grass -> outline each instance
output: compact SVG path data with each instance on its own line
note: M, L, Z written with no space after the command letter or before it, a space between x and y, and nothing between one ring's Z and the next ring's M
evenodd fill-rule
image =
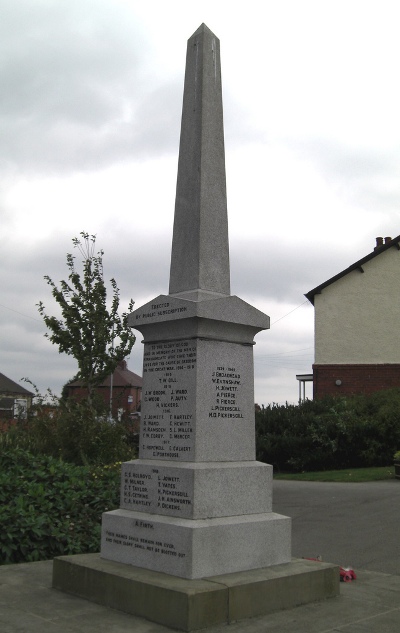
M388 466L386 467L377 467L339 470L335 471L325 471L291 474L293 473L274 473L274 479L281 480L315 481L320 482L367 482L394 479L394 466Z

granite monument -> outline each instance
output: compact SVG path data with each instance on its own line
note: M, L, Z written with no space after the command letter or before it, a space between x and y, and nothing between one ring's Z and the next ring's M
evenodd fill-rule
M189 631L260 615L337 595L339 591L339 567L330 564L291 558L291 520L272 511L272 466L255 461L253 344L255 334L269 327L269 317L230 293L230 277L219 39L203 24L188 41L172 251L169 294L157 297L131 314L131 326L143 334L144 350L142 404L139 459L122 464L120 509L103 514L101 553L58 557L53 562L53 587L106 606L140 616L173 628Z
M230 293L230 276L220 56L219 39L203 24L188 41L170 275L169 294L157 297L131 314L130 325L142 333L144 345L143 384L139 459L123 464L120 509L103 514L101 557L189 579L253 569L289 562L291 558L290 519L272 512L272 467L255 461L254 393L253 347L255 334L269 327L269 317Z

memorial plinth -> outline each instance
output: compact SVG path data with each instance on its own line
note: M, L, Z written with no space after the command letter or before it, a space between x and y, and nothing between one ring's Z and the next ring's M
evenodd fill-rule
M139 459L123 464L120 509L103 515L102 557L185 578L199 578L259 568L289 562L291 558L290 519L272 512L272 467L255 461L253 342L255 333L269 325L269 318L236 297L214 297L196 301L163 295L133 313L130 321L144 336L143 386Z

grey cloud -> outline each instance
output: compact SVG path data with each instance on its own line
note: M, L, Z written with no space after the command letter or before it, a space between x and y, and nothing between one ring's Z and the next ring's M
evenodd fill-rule
M121 140L127 136L125 123L137 106L138 95L143 93L141 73L137 63L139 46L143 56L144 38L139 32L133 16L118 3L83 1L63 3L45 2L32 6L32 2L6 3L5 18L0 29L0 53L3 59L0 69L0 80L2 87L2 101L0 105L0 132L3 139L2 158L6 165L14 164L25 169L38 170L51 167L76 168L83 165L113 160L120 151L124 155L132 149Z
M232 149L236 147L243 147L243 145L250 143L263 143L268 141L268 133L266 129L262 129L252 118L252 111L245 108L237 101L233 92L228 87L224 91L224 128L226 145L227 149Z
M386 173L392 162L392 157L386 152L380 152L375 147L374 151L360 148L353 148L336 142L318 139L314 139L304 143L299 143L293 142L292 147L299 150L303 156L308 157L314 161L316 160L324 172L328 175L334 174L343 179L355 180L382 174Z
M4 89L1 110L3 115L20 116L37 119L55 116L92 124L101 120L109 114L114 92L118 93L129 75L135 67L136 57L136 45L135 30L128 35L128 31L123 29L120 21L113 19L109 12L112 5L100 1L95 4L84 0L80 3L72 1L67 4L48 2L33 5L29 2L8 3L2 30L2 40L3 68L1 73ZM94 7L97 11L90 13Z
M81 255L74 249L71 240L62 240L64 246L60 245L61 239L56 242L52 240L44 240L29 249L17 252L13 249L3 248L0 254L0 265L2 294L0 303L23 314L29 321L20 320L28 327L39 328L42 321L35 305L42 300L49 314L56 314L57 305L51 294L51 288L44 279L44 275L49 275L58 286L61 279L67 280L68 274L66 263L66 252L72 253L76 257L77 269L80 270ZM118 241L99 235L97 242L98 249L103 248L104 276L110 292L109 278L115 278L121 293L121 301L126 305L131 297L138 305L142 297L168 292L169 260L169 244L156 248L154 243L135 241L134 236L126 232ZM8 311L7 316L12 319L12 311ZM18 287L17 301L15 291ZM37 322L31 322L33 318Z
M400 194L398 154L398 147L394 147L383 150L379 148L353 147L331 141L318 139L312 139L306 142L290 140L287 145L303 159L310 160L329 183L346 189L350 198L357 201L368 211L379 212L397 207Z
M133 248L127 242L119 248L107 248L106 254L107 264L107 270L112 270L115 265L115 277L121 292L121 296L126 301L128 297L133 299L139 308L141 296L153 298L159 294L168 294L170 255L170 243L162 244L155 235L154 240L135 243Z
M172 151L178 154L182 96L182 81L176 80L160 86L146 96L135 112L136 131L134 148L135 154L140 147L150 155L161 155L167 151Z
M0 29L0 84L2 88L2 100L0 104L0 134L1 138L0 163L4 169L14 168L29 173L54 173L101 168L121 161L152 157L178 151L183 83L183 75L160 80L151 69L152 49L128 5L102 0L71 0L67 3L47 1L36 3L25 0L5 2ZM242 108L226 92L225 111L227 138L230 146L256 137L256 132Z
M260 298L287 303L301 303L304 299L304 294L313 288L342 270L351 264L351 254L344 252L338 244L336 249L327 246L324 240L296 243L288 241L265 240L252 240L236 239L231 242L230 254L231 266L232 292L244 298L246 296L256 300Z

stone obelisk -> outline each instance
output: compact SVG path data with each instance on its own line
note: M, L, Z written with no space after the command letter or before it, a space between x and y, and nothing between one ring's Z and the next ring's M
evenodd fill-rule
M188 40L170 277L169 294L159 296L134 312L129 324L143 334L144 347L142 408L139 459L123 464L120 509L103 515L101 557L190 580L285 563L291 560L290 519L272 512L272 467L255 461L254 386L253 349L255 333L269 327L269 317L230 293L230 278L220 58L219 39L203 24Z
M220 52L219 39L203 24L188 41L182 116L175 212L169 293L188 298L199 299L207 293L230 295L230 278L226 187Z

